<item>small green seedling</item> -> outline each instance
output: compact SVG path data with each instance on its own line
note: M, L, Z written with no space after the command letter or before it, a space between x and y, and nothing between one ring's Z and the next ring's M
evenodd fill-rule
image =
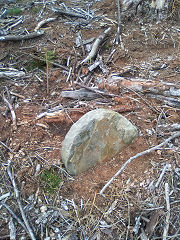
M50 61L54 59L55 57L55 51L47 51L47 60ZM43 56L43 59L46 63L46 52Z
M37 68L39 69L43 69L45 66L45 62L39 59L33 59L28 62L26 67L27 71L29 71L33 70Z
M44 186L44 187L45 192L49 192L47 193L53 194L58 187L62 180L61 179L58 173L53 169L47 170L45 168L45 171L44 169L40 175L40 181Z
M41 57L34 58L27 63L26 67L27 71L29 71L33 70L37 68L40 69L44 69L46 66L46 55L44 52L43 54L41 53L42 54ZM48 61L52 61L56 56L55 51L47 51L47 59Z

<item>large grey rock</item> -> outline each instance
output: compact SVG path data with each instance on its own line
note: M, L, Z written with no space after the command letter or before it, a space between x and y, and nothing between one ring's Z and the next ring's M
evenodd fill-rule
M93 110L87 113L82 117L74 124L72 126L66 136L62 145L62 159L68 172L73 175L77 175L82 172L94 166L97 162L101 162L105 159L110 159L116 154L120 152L123 148L132 142L132 141L138 134L137 128L129 121L124 117L118 113L111 110L105 109L96 109L98 110Z

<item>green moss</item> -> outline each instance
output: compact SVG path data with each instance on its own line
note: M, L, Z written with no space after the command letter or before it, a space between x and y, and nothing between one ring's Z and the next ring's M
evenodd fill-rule
M8 9L6 13L6 15L10 15L10 16L14 15L18 15L22 14L22 9L18 8L11 8L13 9Z
M43 170L43 171L40 175L40 181L43 185L44 191L49 193L52 194L56 191L58 187L62 180L61 179L59 175L54 169L49 169L51 170Z

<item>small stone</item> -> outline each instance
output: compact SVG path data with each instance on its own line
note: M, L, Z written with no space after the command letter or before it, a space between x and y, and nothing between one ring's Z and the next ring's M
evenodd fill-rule
M133 140L138 134L137 128L129 121L124 117L118 113L111 110L105 109L96 109L98 110L93 110L87 113L76 122L72 126L66 136L62 145L62 152L61 150L62 159L68 172L73 175L77 175L82 172L83 172L92 167L97 163L102 161L106 159L110 159L118 153L125 147L130 144Z
M43 213L47 211L47 206L41 206L40 209L41 212Z

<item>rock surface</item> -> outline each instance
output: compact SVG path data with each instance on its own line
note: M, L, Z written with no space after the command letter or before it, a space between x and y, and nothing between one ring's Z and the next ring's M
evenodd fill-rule
M137 128L129 121L124 117L118 113L111 110L105 109L96 109L98 110L93 110L87 113L82 117L74 124L72 126L66 136L62 145L62 159L68 172L73 175L77 175L80 173L85 171L93 166L98 162L111 158L122 150L126 146L131 143L138 134Z

